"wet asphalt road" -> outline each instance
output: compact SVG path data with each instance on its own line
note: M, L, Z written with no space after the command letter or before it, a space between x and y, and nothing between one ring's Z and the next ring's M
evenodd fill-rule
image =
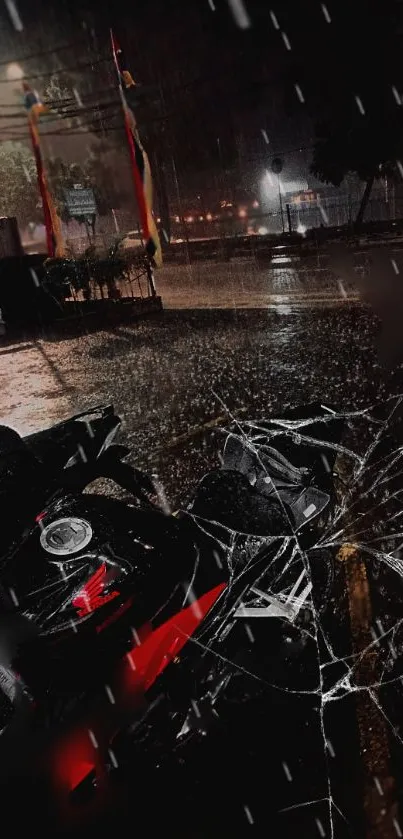
M199 478L217 464L222 428L232 417L261 418L299 404L318 401L342 410L356 410L403 390L403 369L399 363L386 369L379 361L376 342L381 326L371 309L360 301L358 291L344 282L342 294L336 280L321 271L302 272L280 264L270 276L242 264L227 266L214 273L210 265L166 269L157 286L167 307L161 315L144 322L78 338L31 341L28 337L17 346L0 349L1 420L23 433L37 430L75 412L110 401L124 420L122 439L131 446L133 462L159 476L172 509L185 504ZM318 707L300 703L300 727L295 723L295 707L271 695L270 708L255 697L249 707L248 726L241 728L232 707L227 708L226 730L220 734L214 751L206 744L177 771L175 790L165 791L165 835L204 837L257 834L276 837L282 835L321 836L327 813L318 821L300 809L294 817L273 816L273 798L286 805L309 799L324 773L323 762L314 756ZM333 722L339 757L336 784L343 783L343 772L360 779L357 733L353 720L354 708L348 708L342 721ZM359 779L355 795L346 798L350 823L348 830L338 818L336 836L367 836L357 800L363 797ZM291 755L296 736L300 740L294 769L300 779L293 789L281 764L282 756ZM273 723L266 732L264 718L282 718L283 733L273 740ZM193 771L200 794L211 797L199 813L197 791L186 779ZM244 798L242 807L228 802L231 789ZM162 792L152 773L142 783ZM186 824L174 815L177 794ZM258 824L252 825L245 810L247 803ZM263 767L253 776L252 765L258 762ZM227 776L226 759L235 767ZM245 765L245 779L238 778ZM294 722L287 726L287 713ZM353 744L350 754L345 742Z
M98 404L112 402L124 421L123 436L132 449L133 461L158 473L173 507L184 502L195 483L210 465L213 450L217 448L217 436L213 428L224 424L231 415L262 418L269 413L281 413L286 407L313 401L327 401L342 410L366 405L400 389L401 367L389 371L380 365L375 346L379 323L368 308L342 299L339 306L274 309L167 310L161 315L145 322L70 340L26 342L18 347L18 352L3 351L0 355L0 375L2 386L1 420L23 433L37 430L78 411Z

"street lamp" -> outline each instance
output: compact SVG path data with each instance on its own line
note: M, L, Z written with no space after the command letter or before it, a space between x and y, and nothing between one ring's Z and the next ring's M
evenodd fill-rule
M282 198L281 190L280 175L282 171L283 167L283 160L280 158L274 158L272 162L272 166L271 167L273 172L277 175L278 181L279 204L280 206L281 219L283 232L285 231Z

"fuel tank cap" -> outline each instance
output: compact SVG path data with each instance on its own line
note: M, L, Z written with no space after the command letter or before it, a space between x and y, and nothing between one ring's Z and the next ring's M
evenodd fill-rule
M88 521L84 519L73 517L66 517L55 520L49 524L42 527L40 538L41 545L44 550L54 555L65 556L79 552L88 545L92 538L93 534L92 528Z

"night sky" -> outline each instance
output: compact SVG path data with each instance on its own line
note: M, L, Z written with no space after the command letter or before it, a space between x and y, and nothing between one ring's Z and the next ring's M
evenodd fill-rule
M374 124L382 122L384 109L394 107L392 88L403 89L401 58L403 4L395 0L380 3L369 0L330 0L325 5L317 0L301 3L291 0L269 3L264 0L243 0L249 26L240 28L228 0L138 0L134 4L123 0L66 0L60 4L50 0L17 0L24 29L16 33L4 4L0 16L0 38L4 67L9 60L23 60L41 91L46 73L66 72L86 95L106 101L116 97L116 81L110 55L109 28L113 28L126 53L134 77L140 84L153 86L153 94L137 115L151 154L168 161L173 155L182 179L191 187L196 172L200 179L237 166L237 179L252 178L276 155L282 154L293 170L309 171L317 125L338 109L357 118L357 96L365 103L366 110L375 109ZM103 129L110 132L107 140L112 141L118 126L112 110L103 113ZM0 99L7 86L1 84Z

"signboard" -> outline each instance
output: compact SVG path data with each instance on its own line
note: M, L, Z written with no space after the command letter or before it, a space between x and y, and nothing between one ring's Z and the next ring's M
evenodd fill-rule
M97 209L94 193L91 188L84 188L79 185L75 185L73 189L65 189L64 191L67 210L72 218L76 218L91 217L97 214Z

